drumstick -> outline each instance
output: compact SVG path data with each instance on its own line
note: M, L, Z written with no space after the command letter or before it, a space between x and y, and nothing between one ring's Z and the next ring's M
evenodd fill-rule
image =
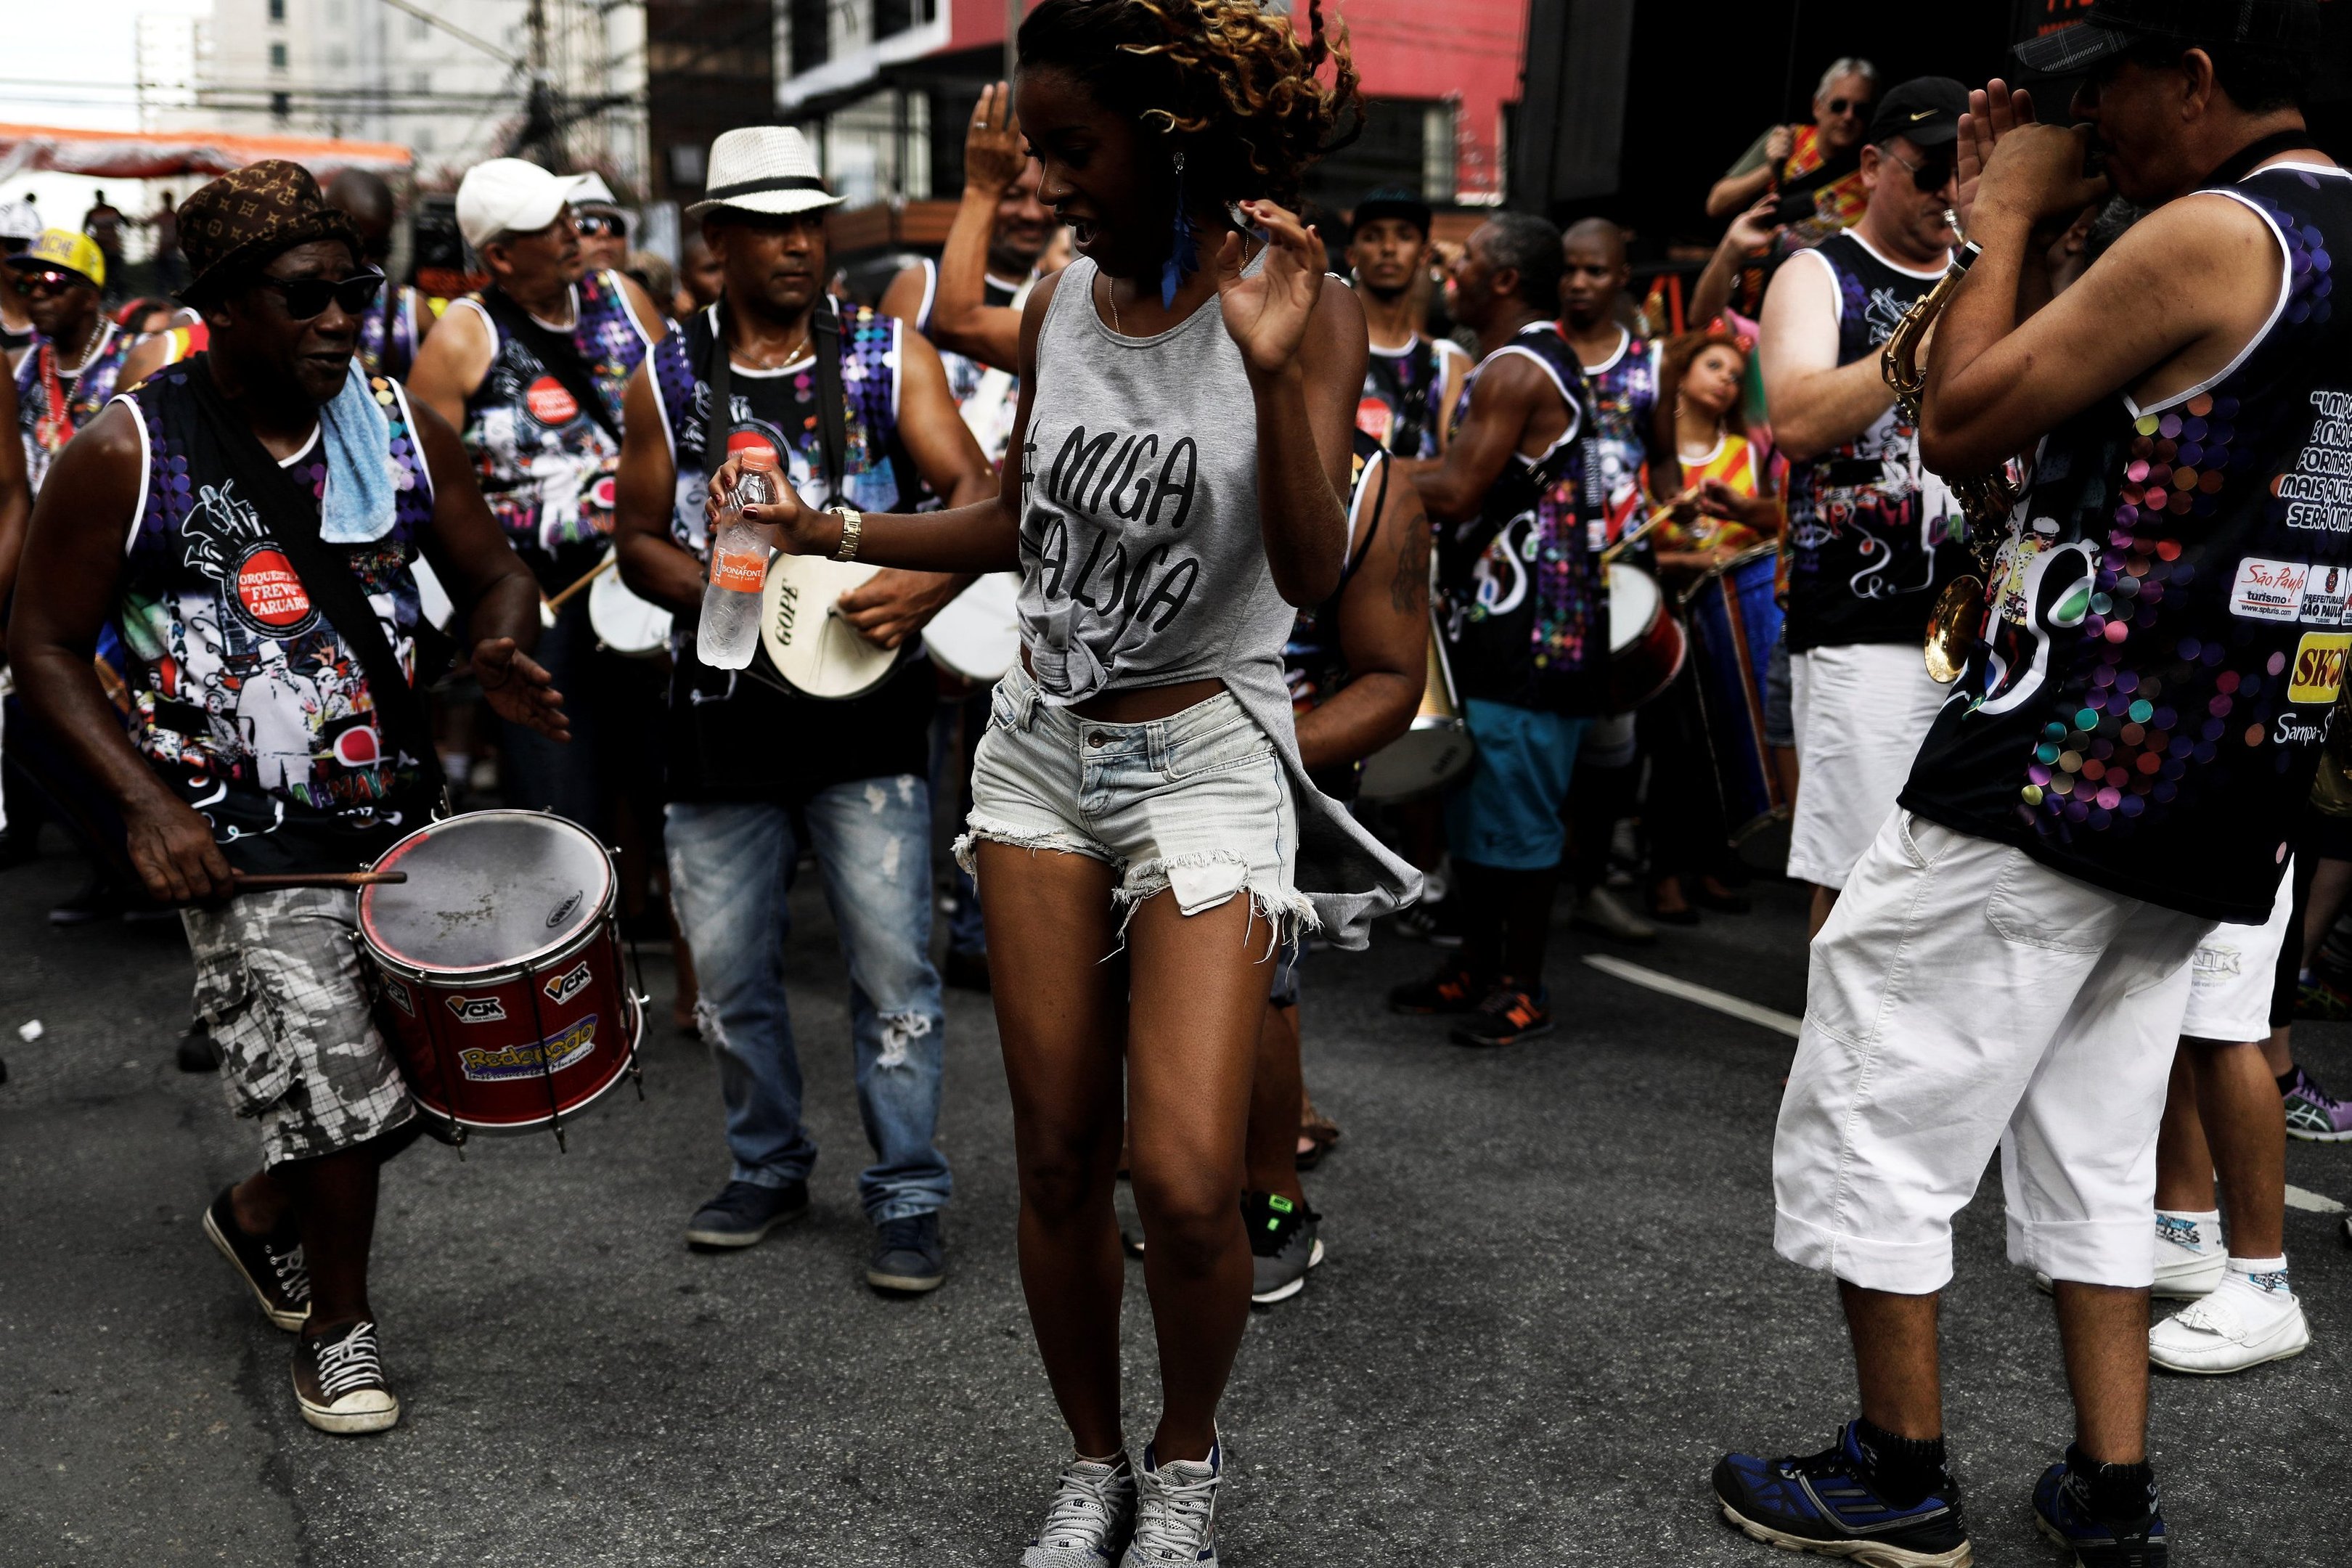
M564 604L593 583L596 578L615 564L616 555L609 554L594 567L554 595L544 600L544 609L550 613L561 610Z
M404 883L408 879L405 871L354 871L347 872L260 874L233 872L234 892L243 893L295 889L354 889L373 885Z
M1604 566L1610 564L1663 523L1665 515L1661 511L1654 511L1643 524L1621 537L1618 542L1602 552L1601 561Z

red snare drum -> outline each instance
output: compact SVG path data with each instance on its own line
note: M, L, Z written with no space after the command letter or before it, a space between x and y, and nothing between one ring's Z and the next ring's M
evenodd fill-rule
M616 880L610 854L592 834L562 817L517 809L465 814L432 824L396 844L372 868L406 872L406 883L369 885L359 896L359 941L380 976L383 1018L408 1087L421 1109L457 1133L562 1130L562 1118L584 1110L634 1068L642 1006L624 983L616 913Z
M1632 712L1664 691L1682 669L1688 649L1683 627L1667 605L1655 579L1638 568L1618 562L1607 568L1612 653L1606 707L1611 715Z

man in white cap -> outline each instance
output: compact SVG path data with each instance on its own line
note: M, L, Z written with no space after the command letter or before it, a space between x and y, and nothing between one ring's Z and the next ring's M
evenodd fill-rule
M35 330L28 314L13 289L0 289L0 353L5 354L10 370L30 343ZM40 233L43 226L37 212L26 202L0 203L0 261L22 253Z
M621 451L624 387L666 328L662 313L640 286L619 272L589 268L569 204L585 177L556 175L520 159L500 158L473 167L460 183L456 209L461 233L494 281L478 294L454 301L419 350L410 384L415 395L459 429L494 515L551 597L594 568L612 543L614 485ZM588 616L588 595L569 600L540 643L537 656L572 698L573 746L561 749L521 724L503 726L504 795L509 805L551 809L600 832L607 828L606 771L592 759L624 754L646 742L653 718L626 700L628 672L603 667Z
M879 1290L929 1291L945 1277L937 1215L951 1193L949 1169L934 1141L943 1065L941 984L928 954L931 914L928 729L937 682L917 634L969 578L885 570L837 602L837 614L874 644L909 648L892 674L856 699L826 701L781 689L761 654L742 672L705 666L690 636L706 588L705 494L716 458L764 449L809 504L905 510L922 484L954 506L985 499L997 480L955 405L937 351L896 319L829 299L825 210L835 205L800 132L784 127L730 130L713 145L706 199L688 209L724 270L723 296L661 343L630 384L619 501L621 571L632 590L675 611L666 833L674 907L696 960L700 1031L720 1060L732 1169L727 1185L690 1218L686 1239L697 1248L747 1247L808 1210L807 1179L818 1152L802 1118L801 1080L779 961L803 824L846 957L859 1110L875 1158L859 1177L860 1203L877 1232L866 1278Z

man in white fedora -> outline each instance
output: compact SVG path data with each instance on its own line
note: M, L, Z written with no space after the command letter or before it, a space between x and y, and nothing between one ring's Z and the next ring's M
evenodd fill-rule
M570 204L585 176L559 176L522 160L500 157L469 169L456 197L459 230L494 281L480 292L454 301L419 350L410 390L459 430L494 516L551 597L596 566L612 544L614 485L621 451L624 387L666 327L663 312L638 284L619 272L588 268ZM598 653L583 593L567 601L536 653L572 703L573 744L560 748L518 724L501 727L507 804L556 812L610 837L609 782L623 769L597 764L649 749L658 728L658 695L616 656Z
M937 687L919 631L969 578L886 569L836 603L841 618L876 646L907 650L879 683L847 700L825 700L786 689L761 654L748 670L714 669L699 659L692 635L706 586L708 477L727 456L765 450L808 504L907 510L922 484L954 506L987 498L996 477L957 410L937 351L896 319L830 299L825 211L835 205L799 131L764 126L727 132L712 147L706 198L687 209L724 272L723 295L658 346L629 384L619 499L619 569L634 592L675 612L666 835L674 909L696 960L700 1031L719 1061L732 1166L728 1183L688 1221L688 1244L704 1249L747 1247L805 1212L816 1147L802 1120L802 1083L781 966L789 920L785 894L806 832L845 952L859 1111L874 1158L857 1180L861 1206L876 1231L866 1278L877 1290L929 1291L945 1278L938 1214L951 1193L948 1164L934 1142L944 1057L940 981L930 961L929 725Z

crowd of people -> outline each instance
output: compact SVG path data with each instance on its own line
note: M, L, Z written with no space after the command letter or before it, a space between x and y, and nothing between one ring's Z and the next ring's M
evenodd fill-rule
M2301 114L2308 19L2294 0L2212 9L2104 0L2088 23L2019 48L2029 71L2082 77L2069 132L2022 92L1832 62L1802 125L1768 127L1706 196L1723 236L1672 332L1636 297L1625 229L1498 211L1450 244L1418 194L1386 187L1310 226L1300 181L1361 119L1345 37L1247 1L1044 0L1020 30L1018 79L982 94L948 241L861 304L841 286L824 171L799 131L756 125L720 135L677 266L641 255L603 182L502 157L464 175L456 216L484 286L445 300L385 278L397 205L379 179L261 162L201 188L171 216L180 288L109 310L121 226L37 227L0 212L12 376L0 379L0 580L9 675L4 858L19 863L52 820L94 867L60 921L179 910L196 963L192 1042L263 1148L202 1224L272 1322L295 1333L293 1394L313 1426L363 1434L400 1418L367 1281L380 1169L440 1118L393 1044L352 880L462 801L556 812L621 852L617 920L674 946L678 1014L718 1058L730 1171L684 1225L688 1247L740 1250L808 1212L814 1159L781 955L797 871L814 862L843 951L875 1289L939 1288L953 1177L938 1139L948 983L992 992L1020 1151L1019 1265L1042 1359L1073 1441L1024 1565L1215 1563L1223 1392L1251 1308L1296 1297L1326 1248L1302 1176L1338 1138L1301 1070L1301 978L1317 946L1360 947L1378 921L1439 954L1388 1000L1471 1047L1509 1048L1557 1028L1546 963L1556 912L1620 942L1748 910L1759 828L1787 822L1786 877L1810 887L1808 1006L1774 1141L1775 1247L1838 1280L1862 1389L1859 1412L1821 1454L1725 1457L1713 1479L1723 1515L1756 1540L1902 1568L1958 1568L1971 1552L1944 1443L1935 1319L1958 1212L1999 1149L2011 1258L2053 1293L2079 1425L2032 1507L2079 1563L2150 1568L2168 1548L2146 1442L2148 1367L2234 1373L2308 1348L2284 1247L2285 1139L2352 1142L2352 1110L2294 1062L2290 1022L2349 1011L2322 957L2352 878L2352 740L2331 725L2347 663L2346 383L2326 258L2352 242L2352 178L2312 144ZM822 606L877 672L853 689L793 683L773 645L740 668L698 642L722 526L763 531L770 577L830 561L865 573ZM1139 1455L1120 1426L1122 1250L1143 1256L1164 1404ZM1416 788L1383 782L1422 732L1467 739ZM936 633L956 616L1003 644L993 665Z

